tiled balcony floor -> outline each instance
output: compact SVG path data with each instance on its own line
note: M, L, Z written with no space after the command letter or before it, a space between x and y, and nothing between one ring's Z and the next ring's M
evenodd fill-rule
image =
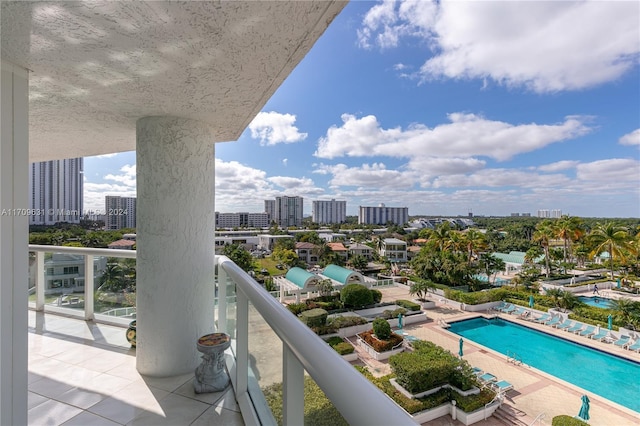
M193 374L164 378L153 378L140 375L135 368L135 352L126 341L124 328L92 323L60 316L40 313L29 310L28 407L28 423L34 426L77 425L81 426L124 425L169 425L173 426L192 425L245 425L231 389L217 393L195 395L192 385Z

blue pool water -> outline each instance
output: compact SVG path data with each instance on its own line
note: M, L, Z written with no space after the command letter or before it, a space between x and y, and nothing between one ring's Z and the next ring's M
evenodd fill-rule
M640 413L640 363L633 362L535 330L497 318L491 319L475 318L467 320L451 323L450 331L503 354L517 353L524 363ZM490 372L500 377L500 372Z
M595 297L582 296L578 296L578 299L582 302L590 306L601 308L610 308L612 304L610 299L594 296Z

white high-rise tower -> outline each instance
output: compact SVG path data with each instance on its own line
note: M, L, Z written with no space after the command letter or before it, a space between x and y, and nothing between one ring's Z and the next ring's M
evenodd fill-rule
M29 225L52 225L58 222L79 223L83 212L83 158L72 158L74 159L55 160L30 164L29 182L30 190L29 208L31 209L29 220Z

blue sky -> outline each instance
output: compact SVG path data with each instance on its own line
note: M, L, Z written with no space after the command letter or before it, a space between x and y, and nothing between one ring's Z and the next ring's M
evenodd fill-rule
M263 212L265 200L281 195L305 197L305 215L311 214L311 200L334 199L347 200L347 214L357 215L358 206L385 205L409 208L409 215L508 215L513 212L536 214L538 209L561 209L564 214L586 217L640 217L640 2L434 2L420 0L400 2L350 2L237 141L216 144L216 210L222 212ZM104 209L104 195L135 195L135 152L85 159L85 209Z

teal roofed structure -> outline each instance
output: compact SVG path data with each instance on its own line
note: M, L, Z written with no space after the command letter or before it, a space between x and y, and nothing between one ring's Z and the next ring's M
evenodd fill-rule
M344 285L352 283L364 283L364 277L359 273L355 271L332 264L327 266L324 270L322 274L326 277L338 282Z
M306 289L313 286L317 284L321 279L318 275L313 274L301 268L297 267L293 267L286 273L285 278L289 281L294 284L301 289Z

